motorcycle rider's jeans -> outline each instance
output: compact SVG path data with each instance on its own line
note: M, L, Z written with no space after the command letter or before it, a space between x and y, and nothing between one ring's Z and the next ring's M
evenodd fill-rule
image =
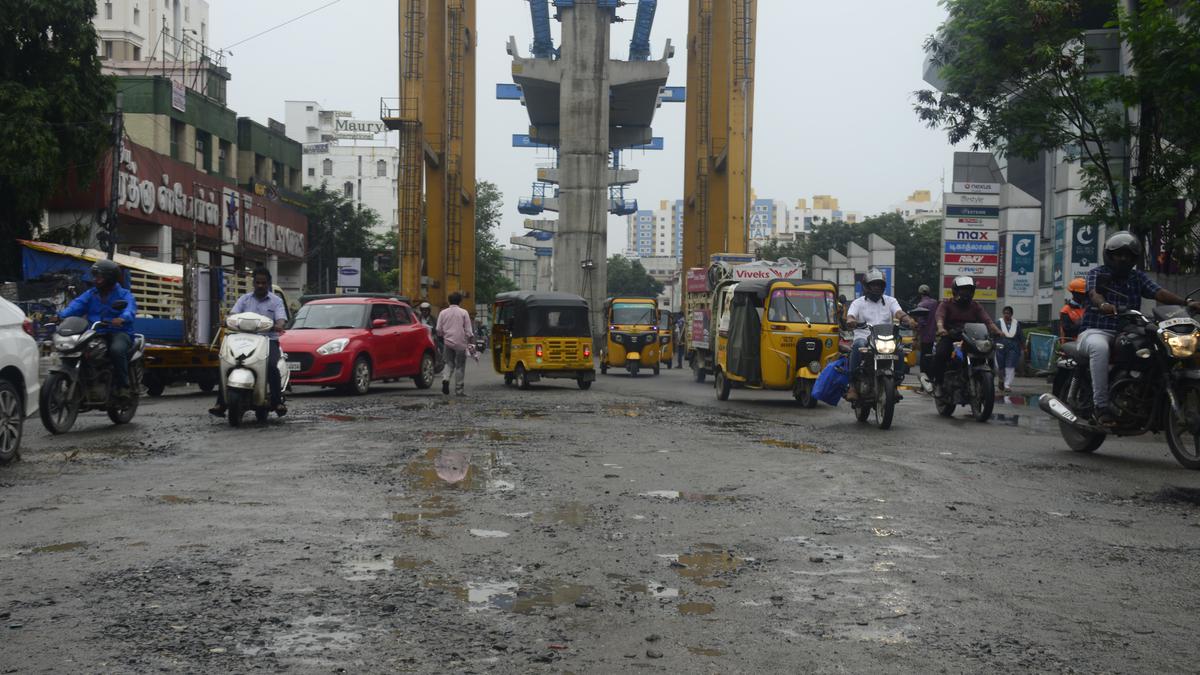
M862 357L860 349L868 347L868 342L867 338L854 338L849 357L849 371L852 375L858 372L861 363Z
M1087 329L1080 334L1078 341L1081 351L1088 357L1093 393L1093 404L1097 410L1107 407L1108 403L1108 382L1110 353L1112 345L1116 335L1115 331L1095 329Z
M130 334L123 332L109 332L107 337L109 354L113 366L114 380L117 387L125 388L129 387L129 358L132 347L132 339Z

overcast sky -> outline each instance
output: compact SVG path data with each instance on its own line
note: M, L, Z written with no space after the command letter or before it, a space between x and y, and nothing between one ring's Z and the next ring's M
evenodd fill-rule
M945 18L937 0L758 0L758 16L753 168L753 183L758 196L794 203L797 198L827 193L839 198L843 209L879 214L917 189L940 190L944 170L949 175L953 150L941 132L924 128L912 112L912 91L922 88L923 39ZM227 63L232 75L228 104L241 115L283 120L285 99L311 99L328 108L353 111L362 119L378 119L379 99L398 95L397 0L338 0L333 4L279 29L232 48ZM508 36L514 35L524 56L533 37L525 0L477 0L479 46L477 66L478 178L498 183L505 201L501 241L520 231L524 217L515 211L518 198L529 196L537 164L550 161L546 151L512 149L510 135L527 131L528 119L520 102L495 100L495 83L511 82L510 61L504 50ZM665 152L625 153L627 166L641 170L641 181L630 190L643 208L656 208L659 200L683 197L684 105L664 103L655 118L654 135L665 137ZM211 46L222 48L330 2L326 0L210 0ZM686 84L687 0L660 0L652 37L652 58L660 58L667 39L677 46L668 85ZM619 13L628 20L613 26L613 56L626 59L636 2L629 2ZM609 251L620 252L625 242L624 218L610 217Z

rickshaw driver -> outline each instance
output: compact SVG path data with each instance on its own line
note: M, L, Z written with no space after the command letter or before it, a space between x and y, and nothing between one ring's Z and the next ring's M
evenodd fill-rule
M911 328L916 328L916 322L903 311L895 298L884 294L886 280L882 272L873 268L867 274L864 280L864 296L854 299L846 313L846 327L856 330L850 353L849 368L852 374L856 372L861 362L860 349L867 347L871 326L890 323L894 319ZM846 400L855 401L859 394L853 384L853 377L852 382L845 395ZM898 376L902 379L907 368L902 359L898 366Z

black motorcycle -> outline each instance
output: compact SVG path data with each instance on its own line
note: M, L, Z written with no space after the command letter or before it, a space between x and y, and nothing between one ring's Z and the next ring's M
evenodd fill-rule
M128 368L130 391L127 396L117 396L115 376L105 334L97 332L98 327L108 326L106 322L90 323L83 317L70 317L61 322L52 341L57 362L50 370L43 382L39 398L40 416L44 427L53 434L62 434L70 430L80 412L99 409L105 410L113 424L129 423L137 412L139 394L142 384L144 337L139 335L134 336L129 356L130 360ZM113 307L119 311L123 309L118 301Z
M1055 391L1039 397L1039 407L1059 421L1060 433L1073 451L1089 453L1098 449L1109 435L1126 436L1163 432L1172 453L1180 464L1189 469L1200 469L1200 360L1196 351L1200 336L1200 324L1184 306L1158 305L1150 318L1136 310L1118 313L1118 329L1111 352L1109 375L1109 405L1116 422L1110 429L1090 422L1094 415L1090 371L1086 355L1077 342L1063 345L1057 367L1064 376L1055 378Z
M951 329L950 334L956 343L944 375L940 395L935 391L935 403L938 413L945 417L951 417L959 405L969 405L974 419L979 422L985 422L992 416L995 400L993 357L999 346L995 343L984 324L968 323L960 329Z
M877 428L884 430L889 429L892 423L895 406L900 397L898 390L898 382L901 372L901 365L906 353L897 327L891 324L878 324L870 327L870 334L867 340L867 346L860 348L861 358L857 372L851 373L851 382L859 395L852 405L857 421L866 423L874 411Z

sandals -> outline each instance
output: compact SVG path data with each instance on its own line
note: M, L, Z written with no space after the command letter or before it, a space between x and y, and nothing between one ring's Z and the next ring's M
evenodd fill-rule
M208 413L213 416L218 417L224 417L227 411L227 407L222 405L216 405L208 409Z

